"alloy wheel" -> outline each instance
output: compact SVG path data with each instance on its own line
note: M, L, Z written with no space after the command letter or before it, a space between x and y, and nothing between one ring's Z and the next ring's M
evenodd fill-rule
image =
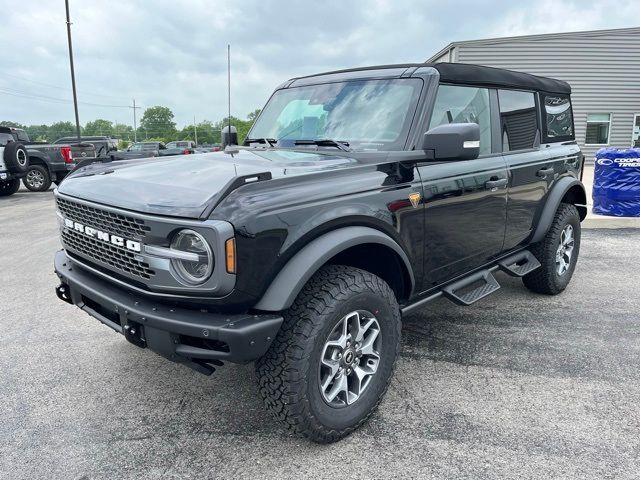
M562 230L560 237L560 242L556 254L556 272L561 276L566 273L570 266L575 243L573 226L569 224Z
M358 400L369 385L378 368L380 362L381 346L381 329L378 321L372 313L364 310L358 310L347 314L340 320L329 335L322 350L320 363L319 382L320 390L324 399L330 406L338 408L351 405Z

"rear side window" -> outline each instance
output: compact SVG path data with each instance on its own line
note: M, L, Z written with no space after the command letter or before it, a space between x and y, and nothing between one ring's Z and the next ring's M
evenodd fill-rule
M570 98L567 96L559 95L545 94L543 97L543 117L545 124L545 140L549 142L573 140L575 138L574 131L574 127L572 110Z
M538 118L534 93L530 92L506 90L499 90L498 93L503 152L530 149L539 145L540 137L538 123Z
M29 141L29 138L27 134L24 130L18 130L20 129L16 130L15 131L18 141Z
M429 126L430 129L440 125L452 123L477 123L480 128L480 155L491 153L491 119L489 103L489 89L461 86L439 85L434 107Z

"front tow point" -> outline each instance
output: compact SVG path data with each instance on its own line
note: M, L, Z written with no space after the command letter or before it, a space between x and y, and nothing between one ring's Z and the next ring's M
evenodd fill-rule
M66 303L73 304L73 302L70 295L69 288L66 284L61 284L55 289L57 297L61 300L65 301Z
M146 341L143 334L143 329L141 325L135 322L128 321L123 328L123 332L126 339L131 343L137 346L142 348L146 348Z

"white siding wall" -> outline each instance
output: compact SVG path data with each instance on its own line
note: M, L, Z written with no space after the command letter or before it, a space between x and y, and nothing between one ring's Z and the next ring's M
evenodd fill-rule
M460 62L494 66L565 80L571 85L577 139L589 161L593 161L593 156L599 147L584 146L587 113L612 113L610 145L625 148L631 146L632 128L634 113L640 113L640 28L622 32L584 33L553 35L461 43L456 46L456 60Z

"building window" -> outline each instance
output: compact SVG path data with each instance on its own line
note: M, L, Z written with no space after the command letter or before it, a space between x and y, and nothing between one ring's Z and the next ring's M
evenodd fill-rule
M488 89L471 87L444 85L440 85L437 94L429 128L430 129L440 125L452 123L477 123L480 128L480 155L491 153L491 122Z
M635 114L634 116L634 120L632 136L632 147L636 148L640 148L640 114Z
M498 93L501 127L501 133L504 152L518 150L530 149L539 146L538 116L536 108L535 95L531 92L504 90L499 90Z
M593 114L587 114L587 121L585 145L609 145L611 118L611 114L607 113L595 113Z

